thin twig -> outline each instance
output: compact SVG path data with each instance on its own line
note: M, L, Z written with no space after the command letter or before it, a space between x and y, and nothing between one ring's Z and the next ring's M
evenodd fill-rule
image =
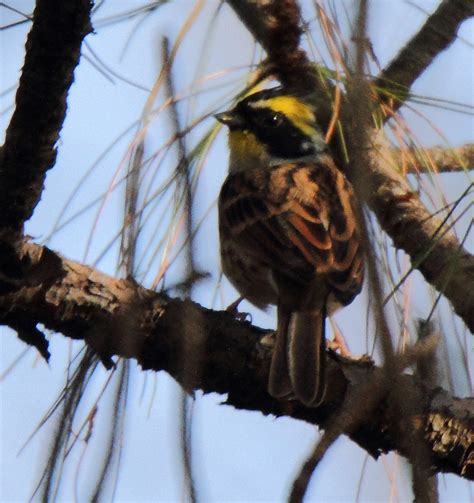
M185 221L185 232L184 236L185 250L185 280L183 284L183 292L186 298L191 298L193 285L197 278L194 256L193 207L192 185L189 160L180 122L177 107L174 98L175 94L171 68L169 41L165 36L162 42L162 57L165 70L165 90L170 103L169 109L172 125L172 129L175 135L178 154L178 162L177 167L178 179L177 204L184 198L183 216ZM193 354L190 347L186 342L186 336L183 340L183 345L181 357L183 362L183 367L192 369L184 380L189 381L181 392L180 409L179 415L180 419L180 430L181 436L180 440L185 480L191 501L197 501L192 466L190 438L188 430L192 421L192 413L189 407L186 391L194 387L194 380L198 373L198 367L200 359L199 354ZM192 320L183 320L183 326L186 331L187 324Z
M289 499L290 503L298 503L302 502L307 491L310 480L319 463L332 445L343 434L350 434L358 428L373 412L380 403L384 395L389 382L386 373L382 368L373 374L370 379L357 389L350 391L341 406L334 415L329 418L327 422L328 426L321 439L317 442L313 451L304 463L293 483Z
M466 172L474 170L474 144L470 143L457 147L448 148L450 147L437 146L414 150L414 149L397 148L391 149L386 153L393 159L407 159L403 164L403 168L406 168L406 173L414 173L418 174L429 173L437 173Z

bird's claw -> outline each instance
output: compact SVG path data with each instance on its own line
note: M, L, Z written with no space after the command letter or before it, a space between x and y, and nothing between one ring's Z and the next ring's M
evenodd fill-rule
M240 312L238 311L238 307L241 302L244 298L245 297L240 296L226 308L226 312L230 314L236 319L240 321L247 321L252 322L252 317L250 313L244 312Z

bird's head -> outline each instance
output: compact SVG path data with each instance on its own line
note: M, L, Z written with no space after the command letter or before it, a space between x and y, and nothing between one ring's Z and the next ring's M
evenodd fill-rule
M286 93L282 87L264 90L248 96L242 100L231 110L217 114L215 118L229 128L230 171L238 171L255 168L271 166L286 161L313 160L326 151L327 147L322 134L317 124L314 107L306 100L295 95Z

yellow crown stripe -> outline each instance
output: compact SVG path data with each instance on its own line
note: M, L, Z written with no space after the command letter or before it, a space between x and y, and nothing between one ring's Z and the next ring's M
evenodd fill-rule
M315 123L315 115L309 106L296 98L291 96L278 96L272 98L264 99L249 103L249 105L255 108L268 108L274 111L282 113L286 117L299 129L309 136L313 136L317 130L311 125Z

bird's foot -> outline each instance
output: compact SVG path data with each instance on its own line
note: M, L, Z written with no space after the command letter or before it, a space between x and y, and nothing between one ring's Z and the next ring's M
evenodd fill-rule
M336 352L338 351L343 357L351 357L351 353L346 342L344 337L338 328L334 323L333 328L334 332L334 336L333 340L327 342L327 347L332 350Z
M240 312L238 311L238 307L241 302L244 298L245 297L240 296L226 308L226 312L230 314L236 319L240 321L247 321L252 322L252 318L250 313L244 312Z

